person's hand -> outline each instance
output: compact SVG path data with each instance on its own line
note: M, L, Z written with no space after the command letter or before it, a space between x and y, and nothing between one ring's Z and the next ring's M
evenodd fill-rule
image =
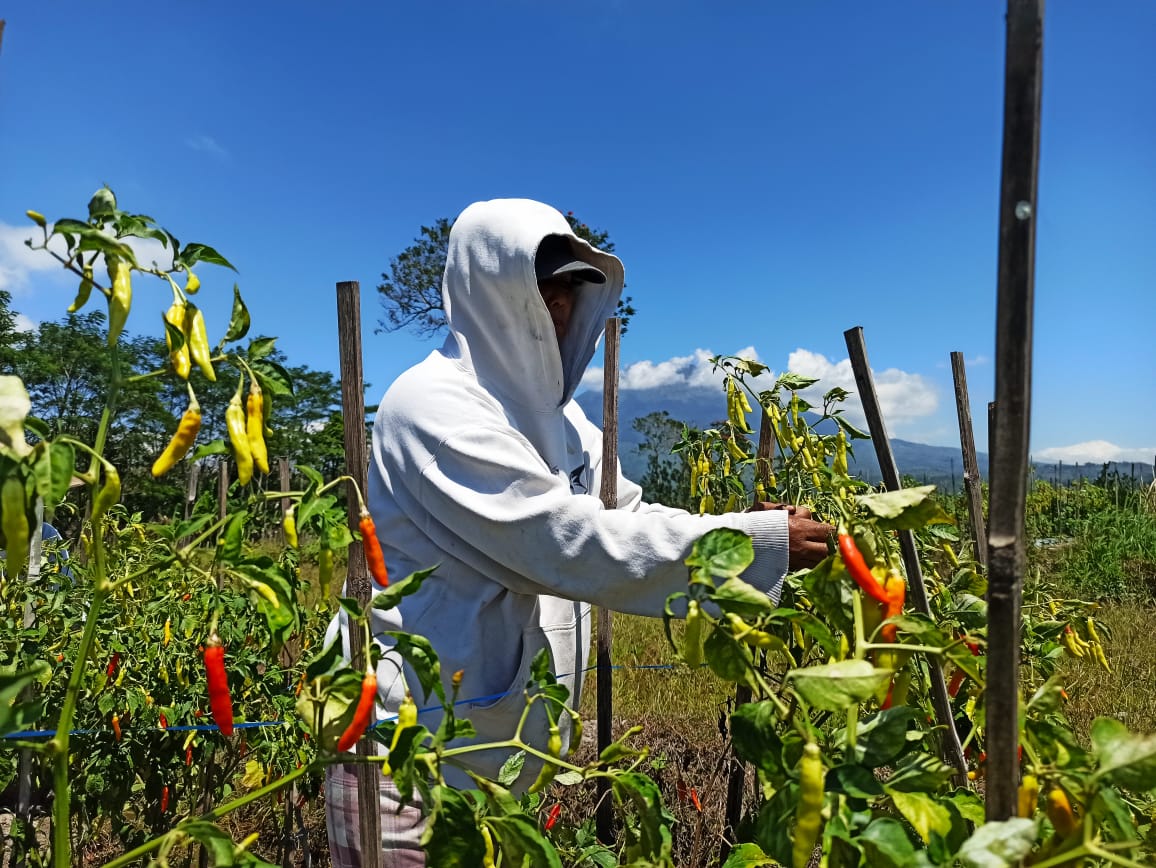
M809 510L800 506L788 514L788 568L792 571L801 569L812 568L828 556L828 540L836 530L832 525L811 519Z

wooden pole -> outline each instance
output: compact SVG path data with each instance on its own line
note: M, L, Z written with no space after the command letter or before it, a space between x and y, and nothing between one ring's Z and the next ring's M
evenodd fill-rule
M983 511L982 484L977 458L971 417L963 352L951 352L951 358L956 396L957 415L959 424L964 472L964 479L975 558L983 571L987 572L987 543Z
M229 483L228 461L222 459L219 464L218 491L219 520L223 520L227 512L227 502Z
M736 755L730 759L727 787L724 834L719 856L719 863L725 863L731 850L731 841L737 840L737 829L741 820L746 774L746 764ZM761 480L765 488L769 486L772 467L774 438L773 426L769 416L763 408L760 425L755 467L756 477ZM751 687L740 683L735 690L735 708L752 701Z
M1029 446L1035 241L1042 76L1043 0L1008 0L1007 12L1002 171L1000 191L995 400L999 409L992 456L989 537L987 732L988 762L986 816L989 821L1000 821L1016 816L1019 773L1017 754L1019 742L1018 709L1021 599L1025 554L1024 523Z
M278 465L280 491L285 492L289 491L289 487L291 482L290 473L289 458L285 456L279 459ZM291 497L282 497L280 502L281 514L283 519L290 508L292 503ZM283 543L288 546L288 541L285 537L283 525L282 532Z
M603 400L603 446L601 462L602 471L600 495L604 509L616 509L618 500L617 483L618 451L618 409L620 322L619 318L608 318L605 330ZM596 671L597 675L597 741L599 754L613 741L612 721L613 711L613 675L611 657L612 635L612 612L604 607L599 607L597 621ZM597 778L596 834L600 842L608 845L614 842L613 807L608 778Z
M358 485L347 484L347 509L351 531L358 533L359 505L357 490L366 491L368 459L366 438L359 281L345 281L336 283L341 386L347 473ZM361 865L365 868L378 868L381 860L381 843L379 795L380 772L376 764L360 762L355 765L358 784L358 815ZM369 606L372 592L363 547L353 544L349 548L345 594L357 600L363 609ZM351 626L348 632L351 661L363 660L368 650L364 648L362 631ZM359 757L371 756L376 752L371 740L362 738L357 745L356 752Z
M862 327L855 327L844 332L845 339L857 387L885 485L889 491L899 490L902 486L878 400L868 359ZM931 697L938 725L944 729L943 752L946 761L955 767L958 780L962 785L966 780L967 764L955 726L951 702L942 668L931 660L928 667L931 684ZM932 615L913 534L907 529L898 534L909 589L915 608L930 619Z

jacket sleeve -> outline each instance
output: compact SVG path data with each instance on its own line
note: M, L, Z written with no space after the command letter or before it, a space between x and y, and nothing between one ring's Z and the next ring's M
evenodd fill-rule
M568 478L551 472L530 444L516 432L495 426L460 430L440 444L422 471L417 495L423 510L423 529L440 548L516 592L551 595L593 603L622 612L660 616L667 596L687 587L685 560L694 542L710 529L730 526L752 536L756 556L743 579L777 599L787 567L787 515L780 511L703 517L665 508L604 510L597 496L571 494Z

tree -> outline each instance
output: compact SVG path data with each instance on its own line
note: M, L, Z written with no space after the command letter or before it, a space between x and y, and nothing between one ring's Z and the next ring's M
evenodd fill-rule
M412 244L391 260L389 272L381 274L383 281L377 288L385 315L378 322L378 332L392 332L407 329L426 339L444 330L446 324L441 293L441 284L447 256L451 221L441 217L431 226L422 226L420 234ZM568 212L566 218L576 235L602 251L613 252L614 245L606 231L591 228ZM622 321L621 332L625 334L630 319L636 312L630 296L623 296L619 302L617 312Z
M683 455L672 453L672 448L684 438L685 424L672 418L667 411L658 411L633 420L632 426L643 438L638 448L639 454L646 459L646 469L638 483L643 489L644 501L690 510L698 506L690 503L690 469Z

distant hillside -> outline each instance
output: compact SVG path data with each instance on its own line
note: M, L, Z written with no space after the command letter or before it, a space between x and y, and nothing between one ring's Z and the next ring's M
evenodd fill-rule
M620 393L620 456L626 476L636 480L644 473L643 461L636 450L642 439L631 424L633 420L661 410L667 411L672 418L702 428L718 421L725 411L724 400L718 388L685 388L672 392L663 389L629 390ZM892 438L891 445L900 473L914 478L923 484L936 484L943 492L961 491L963 484L962 456L959 448L928 445ZM1096 479L1104 465L1092 463L1077 464L1032 462L1037 478L1067 484L1079 479ZM872 482L880 481L881 477L873 447L866 441L857 441L850 465L854 473ZM1150 482L1153 477L1153 464L1144 463L1111 462L1107 471L1127 478L1134 474L1138 481ZM601 425L602 399L599 392L587 391L577 396L577 400L590 419ZM988 457L985 451L976 455L981 475L986 479L988 474Z

